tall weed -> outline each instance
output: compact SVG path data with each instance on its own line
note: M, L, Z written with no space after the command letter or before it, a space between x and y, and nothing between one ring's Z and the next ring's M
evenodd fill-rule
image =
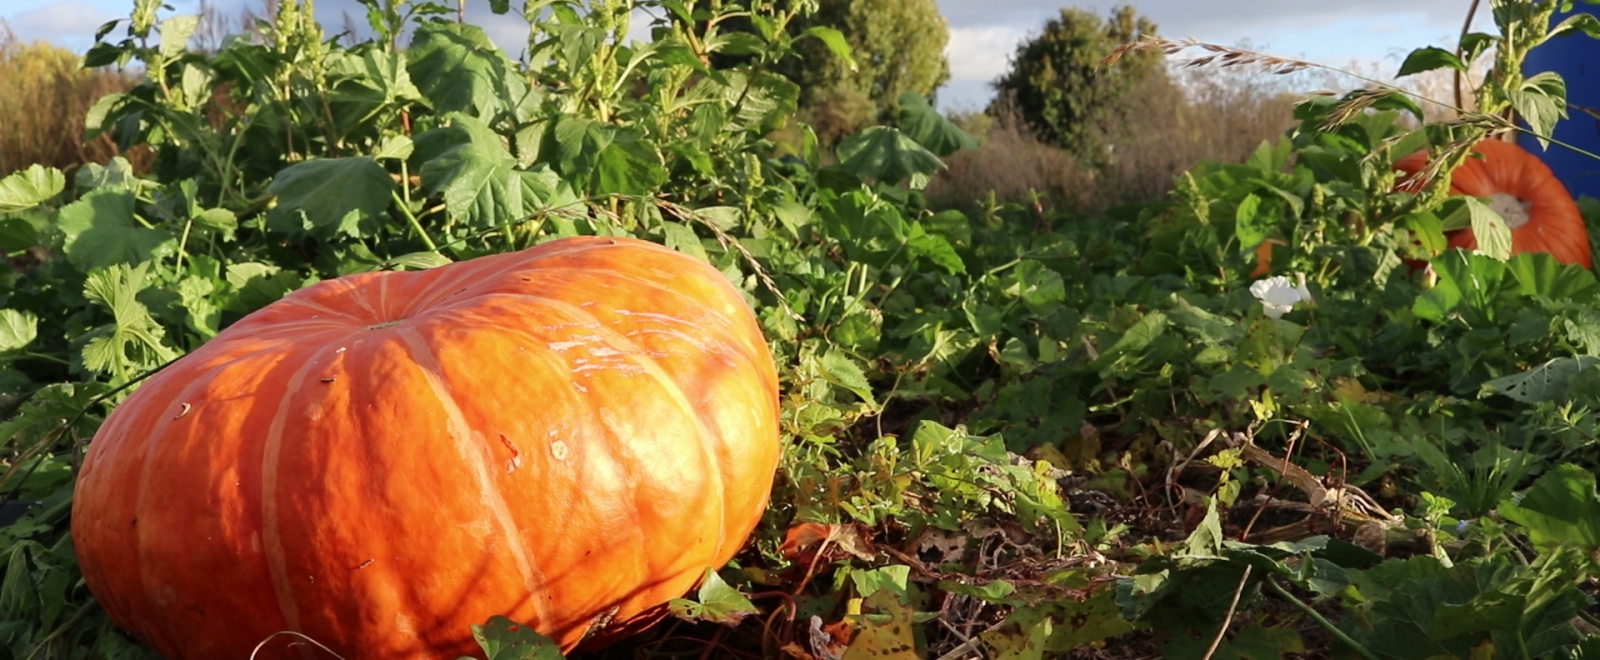
M103 135L91 141L84 141L84 118L94 101L105 95L126 90L136 82L136 78L124 72L82 69L82 56L67 49L43 42L23 43L4 21L0 21L0 118L0 177L36 163L66 169L88 162L103 162L120 153L109 136ZM138 156L129 154L138 164Z

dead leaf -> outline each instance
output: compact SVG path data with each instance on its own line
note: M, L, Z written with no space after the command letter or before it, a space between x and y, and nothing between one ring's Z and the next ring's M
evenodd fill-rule
M870 543L862 535L859 527L854 524L839 525L815 523L801 523L789 529L779 549L787 559L807 564L816 563L818 552L822 552L825 547L847 553L865 561L872 561L876 554Z
M865 615L860 618L861 622L852 642L840 660L921 660L916 652L913 618L914 612L911 608L901 605L897 596L886 590L875 594L866 601L867 606L877 610L880 615L887 615L888 621L873 620L879 618Z
M922 553L932 551L938 553L938 558L932 561L936 565L961 562L965 557L971 539L965 534L957 533L930 527L923 535L917 546L917 553Z
M824 625L821 617L813 615L810 620L809 639L813 656L818 660L841 660L849 645L854 629L852 622L846 620Z

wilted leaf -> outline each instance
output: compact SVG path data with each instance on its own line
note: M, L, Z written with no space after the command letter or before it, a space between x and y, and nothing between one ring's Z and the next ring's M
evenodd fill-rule
M732 626L738 625L745 617L760 613L753 604L740 592L727 584L715 571L708 569L697 592L697 602L680 598L669 601L669 610L676 616L691 621L707 621Z
M1487 381L1480 387L1480 398L1493 394L1503 394L1522 403L1538 403L1546 401L1560 401L1565 398L1568 384L1580 371L1600 365L1600 357L1585 355L1583 356L1555 358L1529 370Z
M902 605L898 597L889 591L881 591L864 601L866 606L880 613L877 617L863 615L858 629L842 660L921 660L917 653L914 631L914 612L910 607Z
M861 537L859 526L852 524L800 523L791 527L785 535L785 540L780 546L780 551L788 560L810 563L816 560L815 554L823 551L824 546L847 553L865 561L873 561L876 557L871 545Z

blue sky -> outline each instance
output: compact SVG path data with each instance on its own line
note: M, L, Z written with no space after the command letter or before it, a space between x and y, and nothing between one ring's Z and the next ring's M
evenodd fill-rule
M1163 37L1191 38L1231 45L1246 43L1272 53L1340 66L1354 62L1392 72L1406 52L1418 46L1448 44L1460 29L1470 2L1466 0L1342 0L1334 3L1304 0L1144 0L1133 5L1157 23ZM1004 71L1017 42L1038 31L1063 4L1038 0L939 0L940 7L950 24L952 80L938 95L943 108L980 109L990 96L988 83ZM127 15L133 0L0 0L0 14L24 40L42 39L80 50L90 45L95 28L103 22ZM484 0L469 0L468 10L504 47L515 49L524 39L520 18L492 16ZM341 25L343 12L364 16L355 0L319 0L318 15L330 26ZM260 11L264 0L214 0L230 16L246 5ZM179 13L197 12L199 0L166 0ZM1474 29L1493 31L1485 12L1475 19ZM1076 5L1106 15L1113 3Z

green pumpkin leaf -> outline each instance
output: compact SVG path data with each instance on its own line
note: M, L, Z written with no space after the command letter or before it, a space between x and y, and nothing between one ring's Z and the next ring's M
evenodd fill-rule
M172 254L176 242L173 236L165 231L142 226L135 216L135 196L129 192L107 189L99 189L62 208L58 217L58 226L64 236L64 248L69 262L80 271L87 273L115 264L135 264Z
M74 178L75 184L82 190L97 188L110 188L134 192L138 192L140 188L153 187L157 184L139 178L130 161L121 156L116 156L106 165L95 163L88 163L78 170Z
M433 131L418 140L419 145L441 143L454 144L423 164L420 172L425 191L430 195L443 195L449 217L475 227L492 227L521 220L540 212L579 203L569 185L542 163L533 170L516 170L516 162L496 135L478 120L462 115L452 115L453 125Z
M946 167L939 157L896 128L874 126L848 138L837 148L841 168L863 179L873 179L888 185L896 185L909 180L912 189L923 189L933 175Z
M980 146L977 138L968 133L937 112L924 96L908 90L899 99L898 127L908 136L940 157L948 156L960 150L975 150Z
M1596 489L1596 477L1590 470L1574 464L1564 464L1538 478L1521 496L1501 503L1498 510L1503 517L1527 528L1530 542L1542 553L1549 552L1554 546L1568 544L1576 546L1586 554L1600 551L1600 496Z
M1496 259L1505 260L1510 258L1512 245L1511 231L1505 220L1484 203L1476 198L1464 198L1465 206L1470 218L1470 224L1477 243L1477 251Z
M540 634L533 629L498 614L482 625L475 625L471 627L474 638L486 654L485 660L561 660L565 658L556 642ZM464 657L459 660L476 660L469 657Z
M278 196L278 206L268 213L269 228L292 236L309 235L320 240L330 240L342 237L360 238L375 233L382 223L396 185L387 171L372 158L361 156L311 160L289 166L277 175L266 191Z
M144 370L154 368L177 357L179 353L164 343L165 331L150 315L147 307L138 300L138 295L150 286L149 262L133 267L117 264L89 274L84 286L84 297L111 312L114 322L96 330L82 349L83 367L113 376L114 385L127 382Z
M1581 266L1561 263L1548 253L1542 252L1516 254L1507 263L1507 271L1514 279L1521 294L1532 297L1541 296L1554 300L1591 301L1600 291L1600 283L1591 271Z
M0 251L9 254L19 252L33 247L38 244L38 233L33 224L23 218L15 217L0 219Z
M1412 51L1401 65L1396 77L1401 77L1444 68L1449 68L1461 71L1467 71L1466 67L1454 53L1437 47L1424 47Z
M407 52L410 77L415 86L439 114L458 112L489 122L506 114L519 123L530 118L538 104L538 92L480 27L452 22L426 22L419 26Z
M36 339L39 319L36 315L31 312L11 309L0 309L0 351L12 351L24 348Z
M65 178L62 172L56 168L35 164L24 170L19 170L0 180L0 213L7 213L25 210L43 204L61 193L65 186Z

